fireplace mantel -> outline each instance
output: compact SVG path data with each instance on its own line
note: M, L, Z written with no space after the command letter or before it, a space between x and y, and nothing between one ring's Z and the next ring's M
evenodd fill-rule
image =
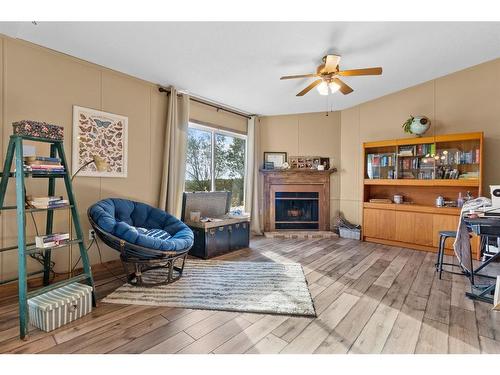
M330 200L330 175L335 172L335 169L331 170L321 171L305 169L291 169L287 170L261 170L264 180L264 228L266 232L281 230L276 227L276 215L275 196L277 192L284 192L288 193L293 192L297 193L314 192L318 193L319 215L317 227L313 230L327 231L330 230L330 214L329 210ZM309 227L304 229L311 230Z
M296 175L294 174L301 175L329 175L336 172L337 171L334 167L334 169L326 170L321 171L313 169L260 169L260 172L265 175Z

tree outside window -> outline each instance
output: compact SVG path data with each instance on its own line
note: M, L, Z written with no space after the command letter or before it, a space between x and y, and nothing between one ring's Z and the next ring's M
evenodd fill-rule
M245 153L246 151L246 138L241 135L200 126L190 124L187 143L187 160L185 186L185 190L190 192L197 191L231 191L232 195L232 200L231 204L233 208L243 208L244 202Z

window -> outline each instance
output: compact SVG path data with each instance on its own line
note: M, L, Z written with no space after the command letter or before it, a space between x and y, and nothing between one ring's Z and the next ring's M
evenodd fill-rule
M188 131L185 186L185 191L191 192L196 191L230 191L232 195L231 207L243 208L244 202L244 188L246 145L246 136L193 123L190 123Z

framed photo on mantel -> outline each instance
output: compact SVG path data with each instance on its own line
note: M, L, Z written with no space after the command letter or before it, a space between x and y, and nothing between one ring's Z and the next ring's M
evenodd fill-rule
M276 168L282 168L283 164L288 161L287 160L287 153L285 152L264 152L264 164L269 163L273 163L275 169Z

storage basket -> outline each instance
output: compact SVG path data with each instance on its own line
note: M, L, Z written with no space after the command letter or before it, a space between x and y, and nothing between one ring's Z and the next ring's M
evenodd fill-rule
M341 227L339 227L339 233L341 238L352 239L356 240L360 240L360 229L352 229Z
M30 323L42 330L48 332L58 328L68 323L84 316L92 311L92 287L78 283L73 283L66 286L53 290L32 298L28 300Z
M13 127L13 133L16 135L29 136L38 138L42 138L56 140L63 140L64 136L64 128L61 126L30 120L24 120L12 123Z

